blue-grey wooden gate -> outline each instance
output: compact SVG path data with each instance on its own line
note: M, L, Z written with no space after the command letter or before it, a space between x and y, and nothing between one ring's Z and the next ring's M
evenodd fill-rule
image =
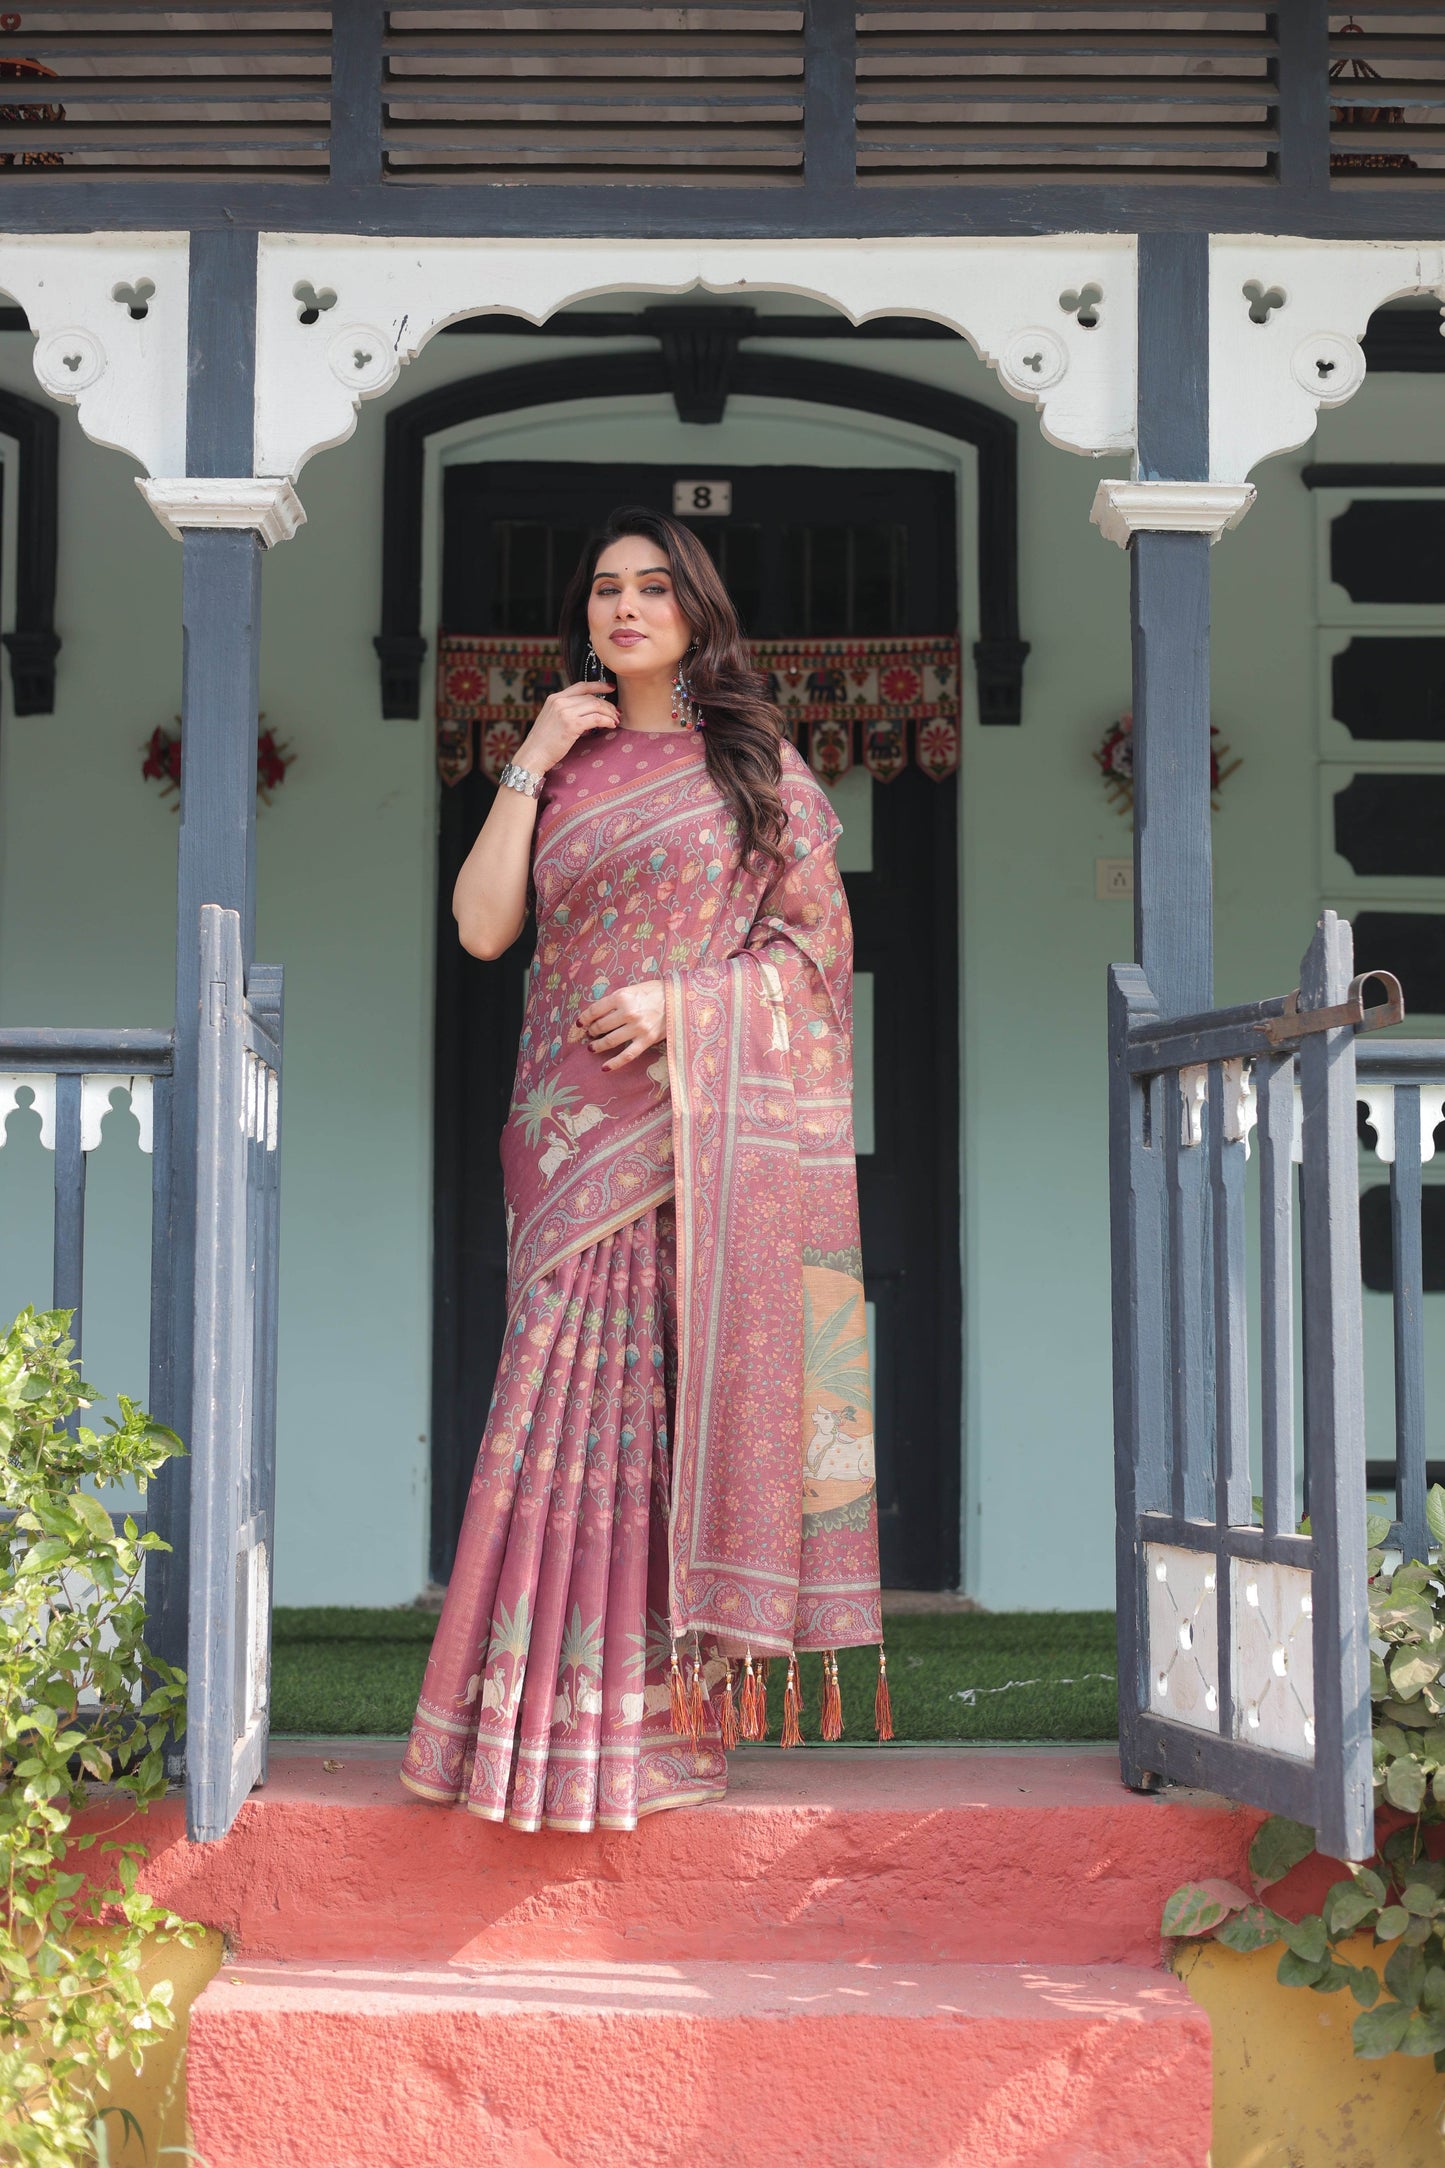
M248 1791L265 1776L268 1733L271 1565L274 1480L282 978L279 968L253 965L248 980L243 971L240 914L208 904L200 912L200 1019L196 1156L197 1223L210 1237L197 1247L191 1451L188 1828L194 1840L223 1836Z
M1165 1021L1140 967L1115 965L1110 975L1111 1143L1121 1755L1126 1781L1199 1783L1314 1825L1322 1850L1345 1859L1370 1855L1373 1824L1365 1524L1366 1491L1354 1033L1400 1017L1399 988L1385 979L1391 1000L1366 1010L1348 923L1326 911L1304 960L1297 995ZM1250 1267L1245 1162L1258 1129L1259 1439L1254 1440L1247 1366Z

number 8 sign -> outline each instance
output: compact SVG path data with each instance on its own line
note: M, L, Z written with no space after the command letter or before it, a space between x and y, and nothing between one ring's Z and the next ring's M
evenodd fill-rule
M732 481L724 479L683 479L674 481L672 508L674 515L681 518L704 516L727 517L731 512Z

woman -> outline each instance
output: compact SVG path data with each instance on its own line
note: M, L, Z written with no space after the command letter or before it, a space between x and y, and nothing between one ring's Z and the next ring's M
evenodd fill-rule
M823 1650L823 1736L840 1732L835 1649L880 1640L870 1401L851 1124L851 928L833 853L840 826L751 669L735 612L705 551L687 530L658 514L625 509L587 549L562 605L565 688L545 700L457 880L453 905L464 947L493 959L518 938L533 899L538 929L503 1157L509 1248L509 1321L475 1479L402 1773L412 1791L524 1829L633 1828L642 1813L722 1795L726 1747L765 1734L764 1661L787 1658L784 1744L798 1741L799 1650Z

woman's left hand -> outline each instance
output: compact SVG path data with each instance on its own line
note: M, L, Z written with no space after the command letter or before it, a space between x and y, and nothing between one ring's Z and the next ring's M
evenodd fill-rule
M578 1012L577 1028L586 1038L593 1053L612 1057L602 1061L604 1069L611 1070L627 1064L649 1048L661 1042L666 1036L665 994L661 983L654 980L616 989Z

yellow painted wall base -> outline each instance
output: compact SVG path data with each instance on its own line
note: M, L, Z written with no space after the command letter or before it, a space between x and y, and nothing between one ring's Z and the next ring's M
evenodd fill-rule
M167 1978L173 1983L173 2005L178 2023L148 2051L140 2076L121 2061L110 2067L110 2091L100 2096L99 2107L125 2107L135 2118L142 2136L126 2135L120 2116L106 2116L112 2168L156 2168L159 2159L182 2160L182 2153L162 2157L161 2149L186 2147L185 2049L191 2006L218 1969L223 1957L223 1939L219 1931L207 1930L192 1948L171 1943L151 1949L142 1962L142 1980L148 1988Z
M1214 2033L1214 2139L1211 2168L1445 2168L1445 2143L1438 2126L1445 2100L1445 2078L1435 2072L1431 2057L1360 2060L1354 2057L1349 2029L1358 2008L1348 1990L1329 1995L1281 1986L1275 1978L1279 1949L1240 1954L1210 1942L1181 1948L1174 1967L1193 1998L1208 2013ZM1341 1957L1380 1969L1382 1958L1365 1935L1340 1946Z

